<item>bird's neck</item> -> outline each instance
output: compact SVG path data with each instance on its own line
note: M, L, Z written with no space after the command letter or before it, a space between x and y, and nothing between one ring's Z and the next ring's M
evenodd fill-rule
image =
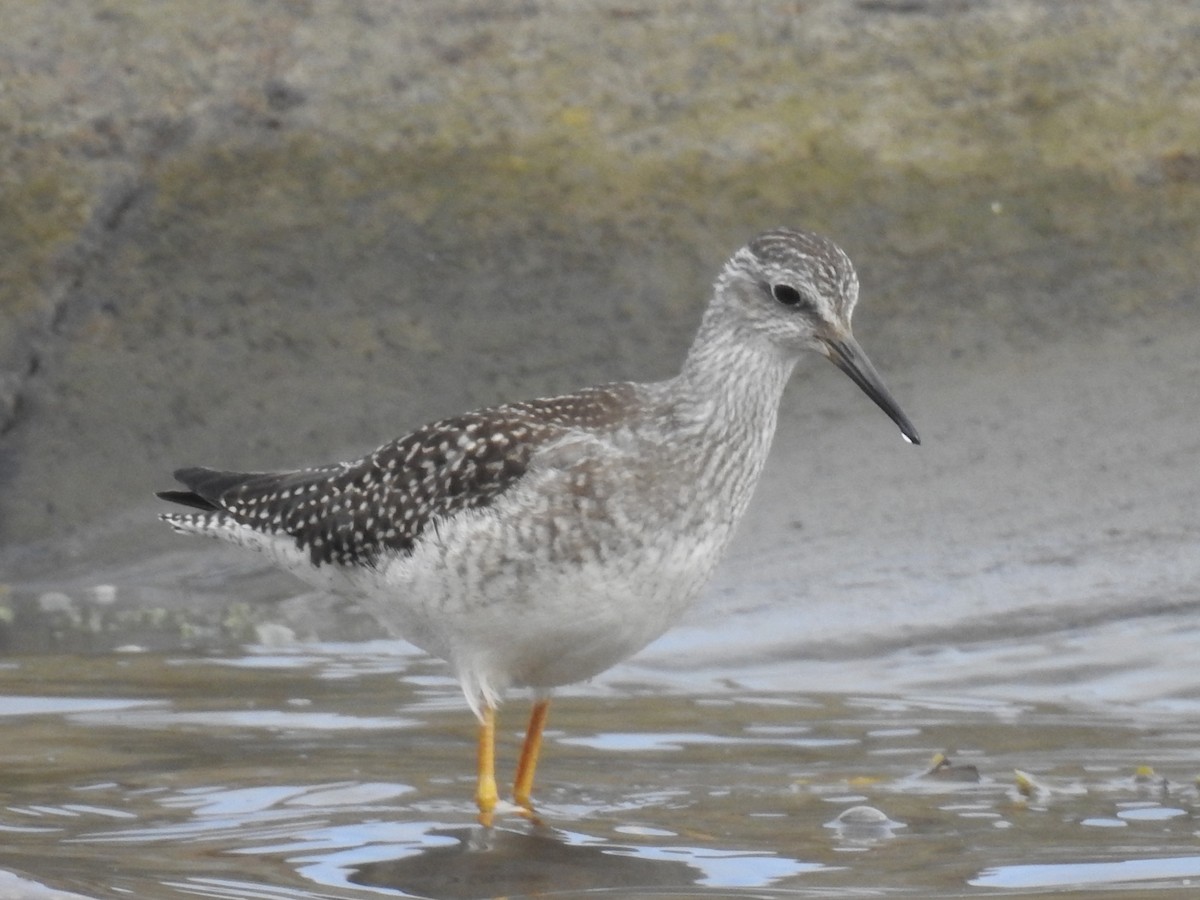
M753 330L730 311L716 304L709 307L677 378L678 395L692 408L698 421L706 418L718 429L729 426L731 433L726 439L735 443L765 439L764 456L775 428L778 408L784 389L797 361L795 355L783 350L766 336Z
M751 499L768 454L775 429L780 398L795 361L762 335L748 332L736 318L727 319L710 309L677 377L661 385L664 403L658 414L671 420L672 440L658 447L669 475L664 476L679 492L670 503L662 504L681 518L680 533L706 536L714 561L732 536Z

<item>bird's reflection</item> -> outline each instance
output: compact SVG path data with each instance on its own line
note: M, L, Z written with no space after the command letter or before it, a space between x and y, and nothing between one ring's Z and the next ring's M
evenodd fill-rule
M383 888L437 900L467 900L509 895L534 895L554 892L632 888L682 888L694 885L704 876L701 870L682 861L645 859L618 845L582 845L571 841L568 835L544 827L528 832L474 827L434 830L430 834L456 839L456 844L428 848L414 855L363 864L349 874L351 883L373 888Z

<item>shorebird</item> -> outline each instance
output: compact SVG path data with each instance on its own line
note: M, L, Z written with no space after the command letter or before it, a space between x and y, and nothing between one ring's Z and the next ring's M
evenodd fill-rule
M785 384L802 353L815 350L838 366L891 418L911 444L920 439L850 331L859 283L850 259L834 242L806 230L782 228L762 233L731 257L720 272L699 329L678 375L657 383L615 382L560 396L504 404L432 422L354 461L279 473L245 473L186 467L173 474L187 488L158 494L191 509L161 516L178 532L206 535L258 551L309 582L354 599L393 633L450 664L479 723L476 796L480 821L489 826L498 803L494 749L497 708L508 687L532 688L534 702L514 781L514 803L531 814L533 782L553 688L591 678L641 649L673 624L696 598L727 546L748 504L767 457Z

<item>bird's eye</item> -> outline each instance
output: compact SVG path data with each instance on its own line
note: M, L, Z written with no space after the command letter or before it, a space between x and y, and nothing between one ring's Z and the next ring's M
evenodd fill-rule
M780 283L772 286L771 290L774 297L778 302L787 306L796 306L801 305L803 299L801 293L793 286L784 283Z

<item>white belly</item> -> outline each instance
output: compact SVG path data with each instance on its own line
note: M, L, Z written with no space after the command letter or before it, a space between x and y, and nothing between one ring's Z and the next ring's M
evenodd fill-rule
M686 531L660 523L650 531L630 528L609 504L602 519L569 522L560 516L556 528L522 510L520 530L500 525L513 512L500 505L459 515L417 546L411 556L396 558L377 570L354 576L368 611L398 635L452 664L473 707L482 702L496 703L507 686L548 688L589 678L633 654L663 633L698 595L727 543L733 523L712 523ZM583 532L564 537L564 530L573 527Z

